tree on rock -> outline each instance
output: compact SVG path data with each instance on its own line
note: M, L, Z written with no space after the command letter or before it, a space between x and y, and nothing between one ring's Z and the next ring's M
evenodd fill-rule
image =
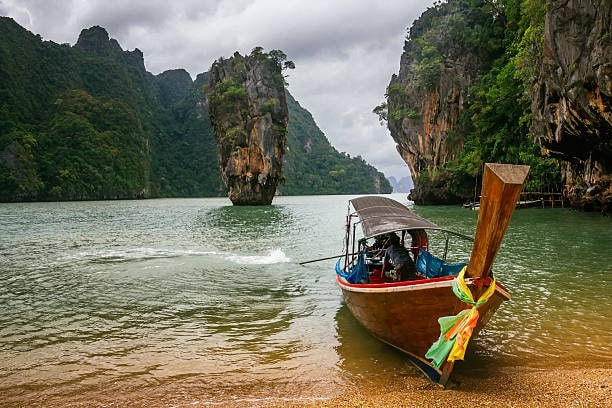
M217 153L221 176L228 192L228 196L234 205L270 205L276 192L277 185L283 181L282 165L285 149L288 115L285 93L285 80L282 70L295 67L291 61L286 61L286 55L277 49L265 54L261 47L257 47L247 56L242 56L237 52L229 59L220 58L212 64L207 94L209 112L217 145Z

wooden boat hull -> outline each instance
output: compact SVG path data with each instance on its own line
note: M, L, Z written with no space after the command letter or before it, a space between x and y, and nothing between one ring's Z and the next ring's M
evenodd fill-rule
M432 381L444 386L448 380L455 360L463 359L466 346L470 344L469 339L484 327L501 303L511 297L508 291L498 282L493 291L484 288L490 280L491 269L527 175L529 166L487 163L484 168L478 219L471 252L467 266L457 274L458 284L453 289L453 277L443 270L447 259L448 237L444 245L444 253L424 268L419 269L419 261L429 258L415 257L419 273L432 278L394 283L375 283L380 276L374 274L375 270L386 276L390 247L394 251L402 251L398 244L406 248L402 241L407 233L412 237L411 250L418 248L419 254L427 249L420 240L414 240L428 230L442 230L438 226L418 216L400 203L385 197L367 196L351 199L346 219L344 244L345 254L336 265L337 280L348 308L358 321L377 338L404 352ZM373 252L385 250L385 257L381 269L375 268ZM384 245L368 245L367 239L386 236ZM440 337L441 330L439 320L442 316L449 318L444 320L444 337ZM462 310L471 309L473 304L478 304L478 314L472 310L458 315ZM430 349L439 370L426 357ZM362 237L356 234L358 224L362 227ZM405 258L397 264L408 265Z
M446 363L439 369L432 366L429 360L425 358L425 354L440 335L439 317L455 315L464 309L471 307L457 298L452 289L452 281L454 277L450 277L403 282L391 284L351 284L338 275L337 280L343 294L344 301L353 315L372 335L405 353L416 366L432 381L444 386L452 369L452 363ZM510 294L504 286L497 282L495 292L488 301L479 308L480 317L473 333L475 335L484 327L503 301L510 299Z

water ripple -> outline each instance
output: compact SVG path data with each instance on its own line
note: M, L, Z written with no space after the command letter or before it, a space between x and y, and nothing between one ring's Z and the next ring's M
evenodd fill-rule
M276 206L236 208L218 199L0 205L0 305L0 392L23 389L61 389L118 384L159 384L202 375L210 388L262 384L291 384L298 379L336 383L344 375L363 375L384 369L406 371L402 357L365 333L343 306L333 276L333 260L299 266L296 262L334 255L341 251L347 197L279 197ZM612 244L611 221L566 211L524 211L516 212L494 265L494 274L512 292L512 300L503 304L471 351L477 363L480 356L502 364L528 364L549 359L611 358L609 320L612 313L609 248ZM447 207L415 207L416 211L438 223L469 234L475 227L475 212Z

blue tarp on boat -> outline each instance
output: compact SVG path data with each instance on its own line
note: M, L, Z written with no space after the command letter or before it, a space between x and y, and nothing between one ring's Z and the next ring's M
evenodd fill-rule
M368 272L365 263L365 255L362 250L359 255L356 263L354 267L348 271L344 270L341 265L344 259L342 258L338 259L336 266L336 273L345 279L348 283L367 283L369 279Z
M418 272L426 276L426 278L434 278L448 276L457 275L466 264L467 263L450 263L446 262L427 251L420 248L416 264L417 273Z

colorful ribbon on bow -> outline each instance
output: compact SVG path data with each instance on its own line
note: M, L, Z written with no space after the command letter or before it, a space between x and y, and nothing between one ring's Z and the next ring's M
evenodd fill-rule
M438 340L430 347L425 356L432 360L432 364L437 368L441 367L445 360L451 362L457 360L463 360L468 343L479 318L478 307L485 303L495 291L495 278L493 278L491 283L487 290L479 297L478 302L474 300L464 278L466 267L464 267L453 282L452 287L454 293L461 301L472 305L472 308L463 310L455 316L450 316L440 317L438 321L440 325L441 334Z

